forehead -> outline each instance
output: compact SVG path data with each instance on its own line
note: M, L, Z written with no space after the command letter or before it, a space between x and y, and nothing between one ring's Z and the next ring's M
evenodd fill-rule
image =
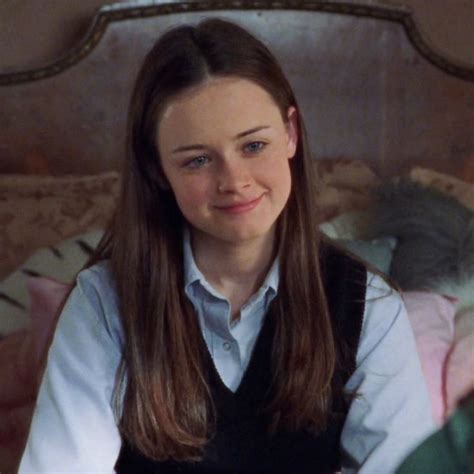
M231 135L253 127L262 125L275 126L281 126L284 122L279 108L271 96L262 87L251 81L239 78L228 77L226 78L213 78L198 86L191 88L170 101L164 110L158 125L158 138L160 143L170 138L188 141L196 135L205 138L216 134Z

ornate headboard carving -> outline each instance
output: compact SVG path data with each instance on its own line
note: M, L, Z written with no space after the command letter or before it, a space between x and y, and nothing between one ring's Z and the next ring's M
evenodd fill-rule
M424 163L444 171L457 172L474 153L474 69L450 61L434 50L420 34L409 10L400 8L360 5L335 1L191 1L163 2L143 0L106 6L99 10L84 41L55 63L36 70L0 75L0 172L21 172L24 160L37 155L48 157L53 174L91 174L118 168L123 155L126 112L131 88L139 64L154 41L163 31L176 24L214 15L229 18L246 26L266 42L280 59L293 84L306 120L310 141L317 158L345 157L368 160L383 172L392 173L415 163Z

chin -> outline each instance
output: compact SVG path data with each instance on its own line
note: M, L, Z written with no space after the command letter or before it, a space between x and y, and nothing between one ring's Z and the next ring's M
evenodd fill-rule
M263 225L260 223L259 225L249 226L236 226L226 230L222 229L219 233L221 239L230 242L235 242L235 243L265 238L274 232L274 222L267 225Z
M227 226L221 225L218 229L212 228L214 229L198 229L198 231L204 239L206 237L216 240L229 243L241 243L264 238L270 234L274 229L273 225L264 226L260 225L256 226L245 225L233 226Z

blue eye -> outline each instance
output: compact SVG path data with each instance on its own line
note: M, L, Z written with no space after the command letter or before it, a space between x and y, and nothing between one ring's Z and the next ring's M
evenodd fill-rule
M206 164L209 160L209 159L206 155L203 155L196 157L185 163L185 167L195 169L200 168Z
M246 152L253 153L257 153L263 149L266 145L266 143L259 141L255 141L247 144L244 148Z

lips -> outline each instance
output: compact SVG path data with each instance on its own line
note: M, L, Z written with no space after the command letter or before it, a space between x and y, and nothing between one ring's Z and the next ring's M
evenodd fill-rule
M251 211L253 209L259 204L263 197L263 193L262 195L255 199L234 203L228 206L215 206L220 210L230 214L239 214Z

